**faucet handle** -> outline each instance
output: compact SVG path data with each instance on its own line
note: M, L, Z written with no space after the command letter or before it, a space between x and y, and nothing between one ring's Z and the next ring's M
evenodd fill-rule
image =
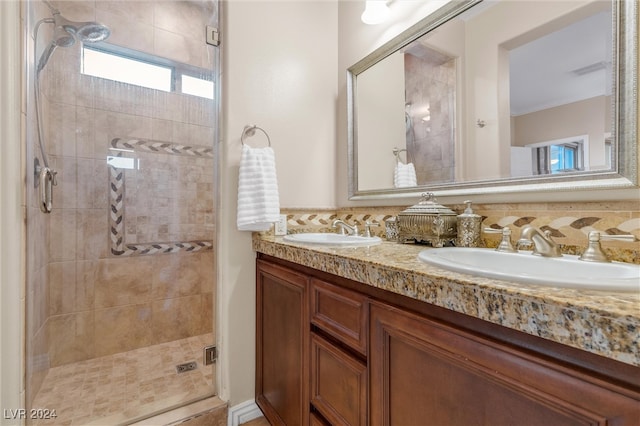
M372 237L370 227L373 226L379 227L381 223L377 222L372 222L366 221L364 225L365 230L363 236L366 237Z
M595 262L611 262L611 261L602 249L600 242L602 240L617 240L629 242L633 242L637 241L636 237L632 234L618 235L610 235L606 234L602 235L599 231L590 231L588 235L588 246L579 258L579 260Z
M495 250L501 252L509 252L513 253L517 252L516 248L513 245L511 241L511 236L512 232L510 228L506 227L501 228L503 229L485 228L482 230L486 233L502 233L502 239L498 246L497 246Z

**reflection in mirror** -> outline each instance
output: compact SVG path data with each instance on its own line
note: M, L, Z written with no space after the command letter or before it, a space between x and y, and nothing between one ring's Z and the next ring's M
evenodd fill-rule
M409 163L415 171L417 191L466 187L518 185L549 181L564 182L624 176L623 185L636 185L637 162L618 163L620 152L627 152L637 159L635 91L637 30L634 11L637 5L599 0L553 1L472 1L449 3L349 69L349 108L352 196L408 190L398 184L398 171ZM616 36L621 29L631 36L630 41ZM406 150L406 158L395 156L394 149ZM615 26L620 21L626 28Z
M610 152L604 147L612 129L612 44L612 15L609 2L595 2L573 11L562 19L568 23L559 29L554 21L520 38L527 42L507 50L509 61L509 84L512 152L523 146L534 163L532 174L544 174L575 171L608 170L612 167ZM511 176L522 170L519 163L514 164L512 155ZM506 43L505 48L511 47Z

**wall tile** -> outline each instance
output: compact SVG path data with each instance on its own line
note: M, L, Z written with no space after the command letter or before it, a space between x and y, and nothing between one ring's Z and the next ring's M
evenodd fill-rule
M202 303L200 295L176 298L159 300L152 302L152 309L154 338L156 342L165 342L197 335L201 328Z
M77 229L77 259L87 260L103 258L107 256L109 243L108 216L106 209L83 209L77 211L77 219L76 223Z
M121 21L123 18L130 19L138 23L152 25L154 21L154 4L157 2L140 0L135 2L121 1L110 1L102 0L95 3L98 15L102 12L106 12L119 16L113 17L106 22L111 22L111 20Z
M207 23L213 9L212 5L204 2L194 1L183 1L181 2L173 2L161 4L157 4L154 11L154 23L156 27L171 32L176 33L203 43L205 42L204 37L205 34L203 30Z
M60 103L51 103L48 112L45 116L44 136L46 139L47 152L49 156L63 156L72 157L76 155L76 112L75 105Z
M68 261L64 262L54 262L49 265L49 284L50 290L49 311L49 315L56 315L72 313L76 311L76 265L75 261Z
M51 214L49 254L49 260L53 262L58 261L63 261L74 260L76 257L76 218L75 211L71 210L57 209L55 207Z
M56 366L88 359L95 357L94 342L94 315L93 311L84 312L60 315L50 317L50 348L51 366Z
M201 283L207 280L205 269L201 267L203 256L201 253L178 253L168 255L154 256L155 266L153 272L153 286L152 295L154 299L165 299L183 296L199 294L201 290ZM212 270L208 272L208 275L212 275Z
M154 53L159 56L165 57L176 61L200 67L202 67L202 61L200 56L202 40L194 40L182 34L163 30L155 27L154 32ZM199 29L204 32L202 27Z
M78 180L77 169L77 159L74 157L60 157L52 156L50 158L52 166L57 172L56 179L58 184L53 187L54 208L73 209L77 207L78 188L77 184Z
M146 12L142 9L147 6L147 2L128 2L120 1L110 2L100 0L97 4L97 9L96 16L97 20L109 26L111 34L108 42L118 45L126 46L132 49L149 53L153 53L153 27L148 19L153 19L153 15ZM135 10L133 14L126 12L129 10ZM138 19L138 15L144 18L145 19Z
M99 308L144 303L151 299L151 295L154 261L152 257L139 256L120 259L99 259L95 285L95 307Z
M114 137L126 137L151 138L152 134L152 120L141 116L125 114L115 111L96 111L95 116L96 122L95 127L97 152L101 152L103 156L107 153L109 144Z
M76 21L91 21L95 20L95 11L94 7L95 3L94 1L79 1L75 0L69 1L63 1L57 0L52 2L53 5L61 11L65 18Z
M96 151L94 146L95 136L95 109L81 106L76 106L76 152L78 157L85 158L100 158L104 159L104 144L103 149L99 156L96 156ZM90 99L94 99L91 95Z
M81 311L92 310L95 306L95 283L97 275L98 265L99 261L84 261L80 260L75 262L76 266L76 278L75 301L75 311Z
M215 292L210 293L201 293L202 303L202 307L200 323L200 333L214 333L214 342L215 340L215 327L212 326L215 322Z
M154 325L152 321L151 311L151 307L149 303L137 304L96 310L95 313L96 320L95 325L95 334L100 337L96 342L96 356L102 356L131 350L147 346L153 343L153 336L152 334Z

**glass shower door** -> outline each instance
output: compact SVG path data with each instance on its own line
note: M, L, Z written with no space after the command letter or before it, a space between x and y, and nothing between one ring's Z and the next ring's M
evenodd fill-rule
M53 409L57 417L33 421L39 424L121 424L215 394L215 365L204 365L204 348L215 344L215 295L216 147L219 98L216 94L219 65L218 48L206 43L206 36L218 23L218 1L175 1L156 2L64 1L29 1L24 7L29 58L26 68L29 82L27 143L29 207L27 213L27 407ZM46 162L55 175L51 213L41 212L35 158L41 167ZM93 40L98 31L110 33L105 40Z

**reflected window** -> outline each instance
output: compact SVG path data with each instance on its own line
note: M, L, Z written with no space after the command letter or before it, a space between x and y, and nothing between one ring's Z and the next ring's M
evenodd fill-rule
M580 171L584 169L584 141L577 141L568 143L556 144L550 144L537 147L533 149L534 163L535 174L553 174Z

